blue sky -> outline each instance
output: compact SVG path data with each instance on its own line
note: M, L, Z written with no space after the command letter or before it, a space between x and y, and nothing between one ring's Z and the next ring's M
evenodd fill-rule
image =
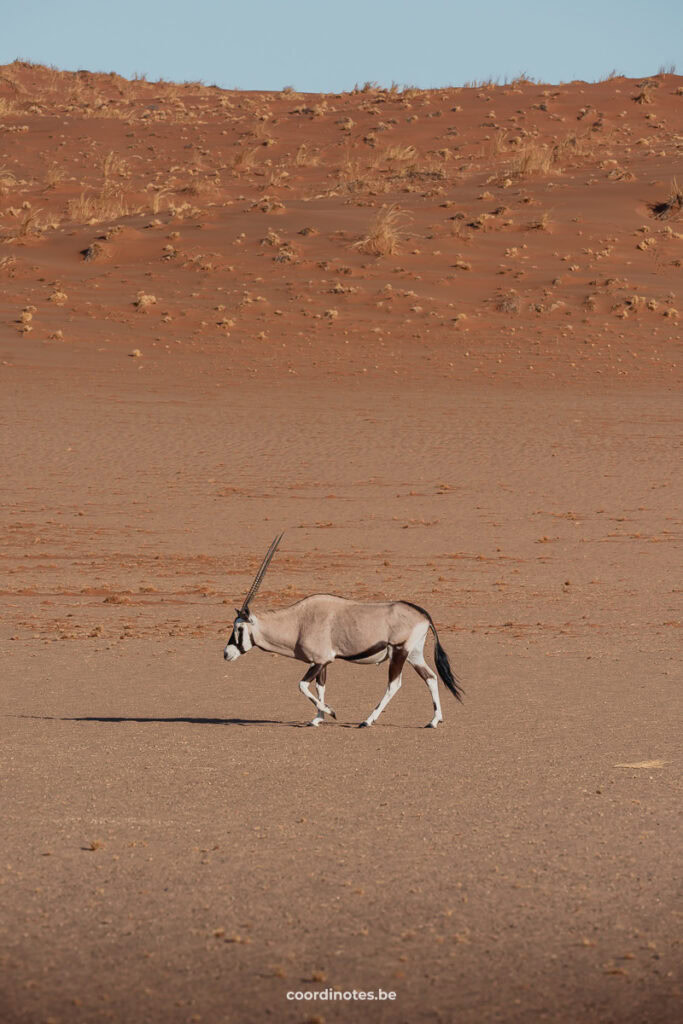
M495 0L465 3L460 0L340 0L261 0L257 3L207 0L0 0L0 64L20 58L72 70L115 71L128 77L144 73L149 79L198 80L228 88L277 90L289 84L302 91L342 91L367 81L427 87L463 84L472 80L512 77L522 72L546 82L600 79L614 69L633 77L656 73L662 65L677 64L683 74L683 4L678 0L578 0L566 4L551 0Z

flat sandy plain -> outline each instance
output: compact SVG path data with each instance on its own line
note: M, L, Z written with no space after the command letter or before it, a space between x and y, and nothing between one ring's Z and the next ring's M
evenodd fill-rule
M0 81L9 106L0 121L9 157L2 203L0 372L3 385L1 981L2 1024L240 1024L253 1021L670 1024L680 1013L680 916L676 863L680 832L676 542L681 518L675 457L680 428L677 218L653 219L645 202L666 196L675 164L679 77L546 87L528 83L399 97L379 90L325 98L231 93L10 65ZM328 698L339 719L313 731L295 663L255 652L229 666L221 659L232 618L273 535L287 531L255 606L281 606L311 592L332 592L365 600L408 598L430 609L467 694L461 707L443 690L444 725L426 732L432 704L413 671L374 729L356 730L385 688L385 669L338 664L328 671ZM195 172L212 180L180 201L86 223L67 204L97 161L78 162L88 148L125 157L130 204L143 203L134 181L142 163L179 174L197 130ZM541 140L589 116L596 124L578 162L524 175L505 141L492 147L489 107L502 124L522 114ZM403 145L452 147L454 156L396 180L373 164L374 177L336 191L324 177L337 159L377 157L366 136L379 118ZM393 199L410 211L412 236L394 256L369 256L353 248L375 207ZM493 207L501 195L512 212L507 226L451 235L451 209ZM293 1002L288 991L394 990L394 1002ZM281 212L253 211L280 159ZM524 207L552 202L553 231L526 227ZM249 134L272 158L270 168L236 160ZM501 264L519 276L507 307L495 301ZM443 273L457 257L448 247L467 250L467 286ZM84 260L81 250L113 226L110 253ZM39 203L58 220L16 229ZM285 223L295 251L261 241ZM307 140L319 163L285 162ZM538 246L527 267L504 252L524 245ZM215 255L189 251L208 232ZM158 300L133 306L140 291Z

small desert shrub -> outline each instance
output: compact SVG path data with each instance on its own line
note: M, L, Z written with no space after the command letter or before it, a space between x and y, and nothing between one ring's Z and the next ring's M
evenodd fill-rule
M410 145L394 145L389 147L383 154L379 154L380 158L388 162L399 161L415 161L418 156L418 152L414 146Z
M679 186L675 177L672 181L670 193L666 200L661 202L648 204L649 208L655 217L659 219L667 218L680 212L683 208L683 190Z
M526 224L527 230L550 231L550 218L548 212L544 212L540 217Z
M306 143L304 142L299 147L294 159L295 166L318 166L320 158L317 153L311 153Z
M285 211L285 206L278 198L266 194L260 199L252 203L250 209L253 210L258 210L263 213L281 213Z
M520 306L519 296L515 290L511 289L496 296L494 300L494 307L498 312L507 313L515 313L519 312Z
M0 168L0 196L4 196L16 185L17 181L15 175L8 169L4 168Z
M153 295L145 293L141 291L138 293L134 304L139 312L144 312L152 305L156 304L158 299Z
M381 209L376 216L372 224L368 235L354 244L354 248L366 254L375 256L394 255L400 251L400 243L405 234L401 229L408 216L405 212L400 210L396 203Z

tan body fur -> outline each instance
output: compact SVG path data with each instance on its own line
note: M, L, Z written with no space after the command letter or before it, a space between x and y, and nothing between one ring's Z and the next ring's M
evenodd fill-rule
M400 602L368 604L324 594L308 597L282 610L254 613L255 622L252 631L254 643L260 648L311 663L326 664L338 658L373 664L379 663L389 657L389 647L410 647L412 638L421 632L425 637L429 627L424 615L411 606ZM357 656L380 644L384 645L382 649L362 659Z

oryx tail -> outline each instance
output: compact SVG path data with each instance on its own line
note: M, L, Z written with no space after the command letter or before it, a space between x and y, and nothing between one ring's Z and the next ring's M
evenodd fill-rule
M402 603L411 606L424 615L429 620L429 627L434 634L435 640L434 657L437 671L444 684L455 697L461 702L464 691L458 678L453 672L446 651L440 644L437 631L431 616L425 609L411 602L403 601Z

